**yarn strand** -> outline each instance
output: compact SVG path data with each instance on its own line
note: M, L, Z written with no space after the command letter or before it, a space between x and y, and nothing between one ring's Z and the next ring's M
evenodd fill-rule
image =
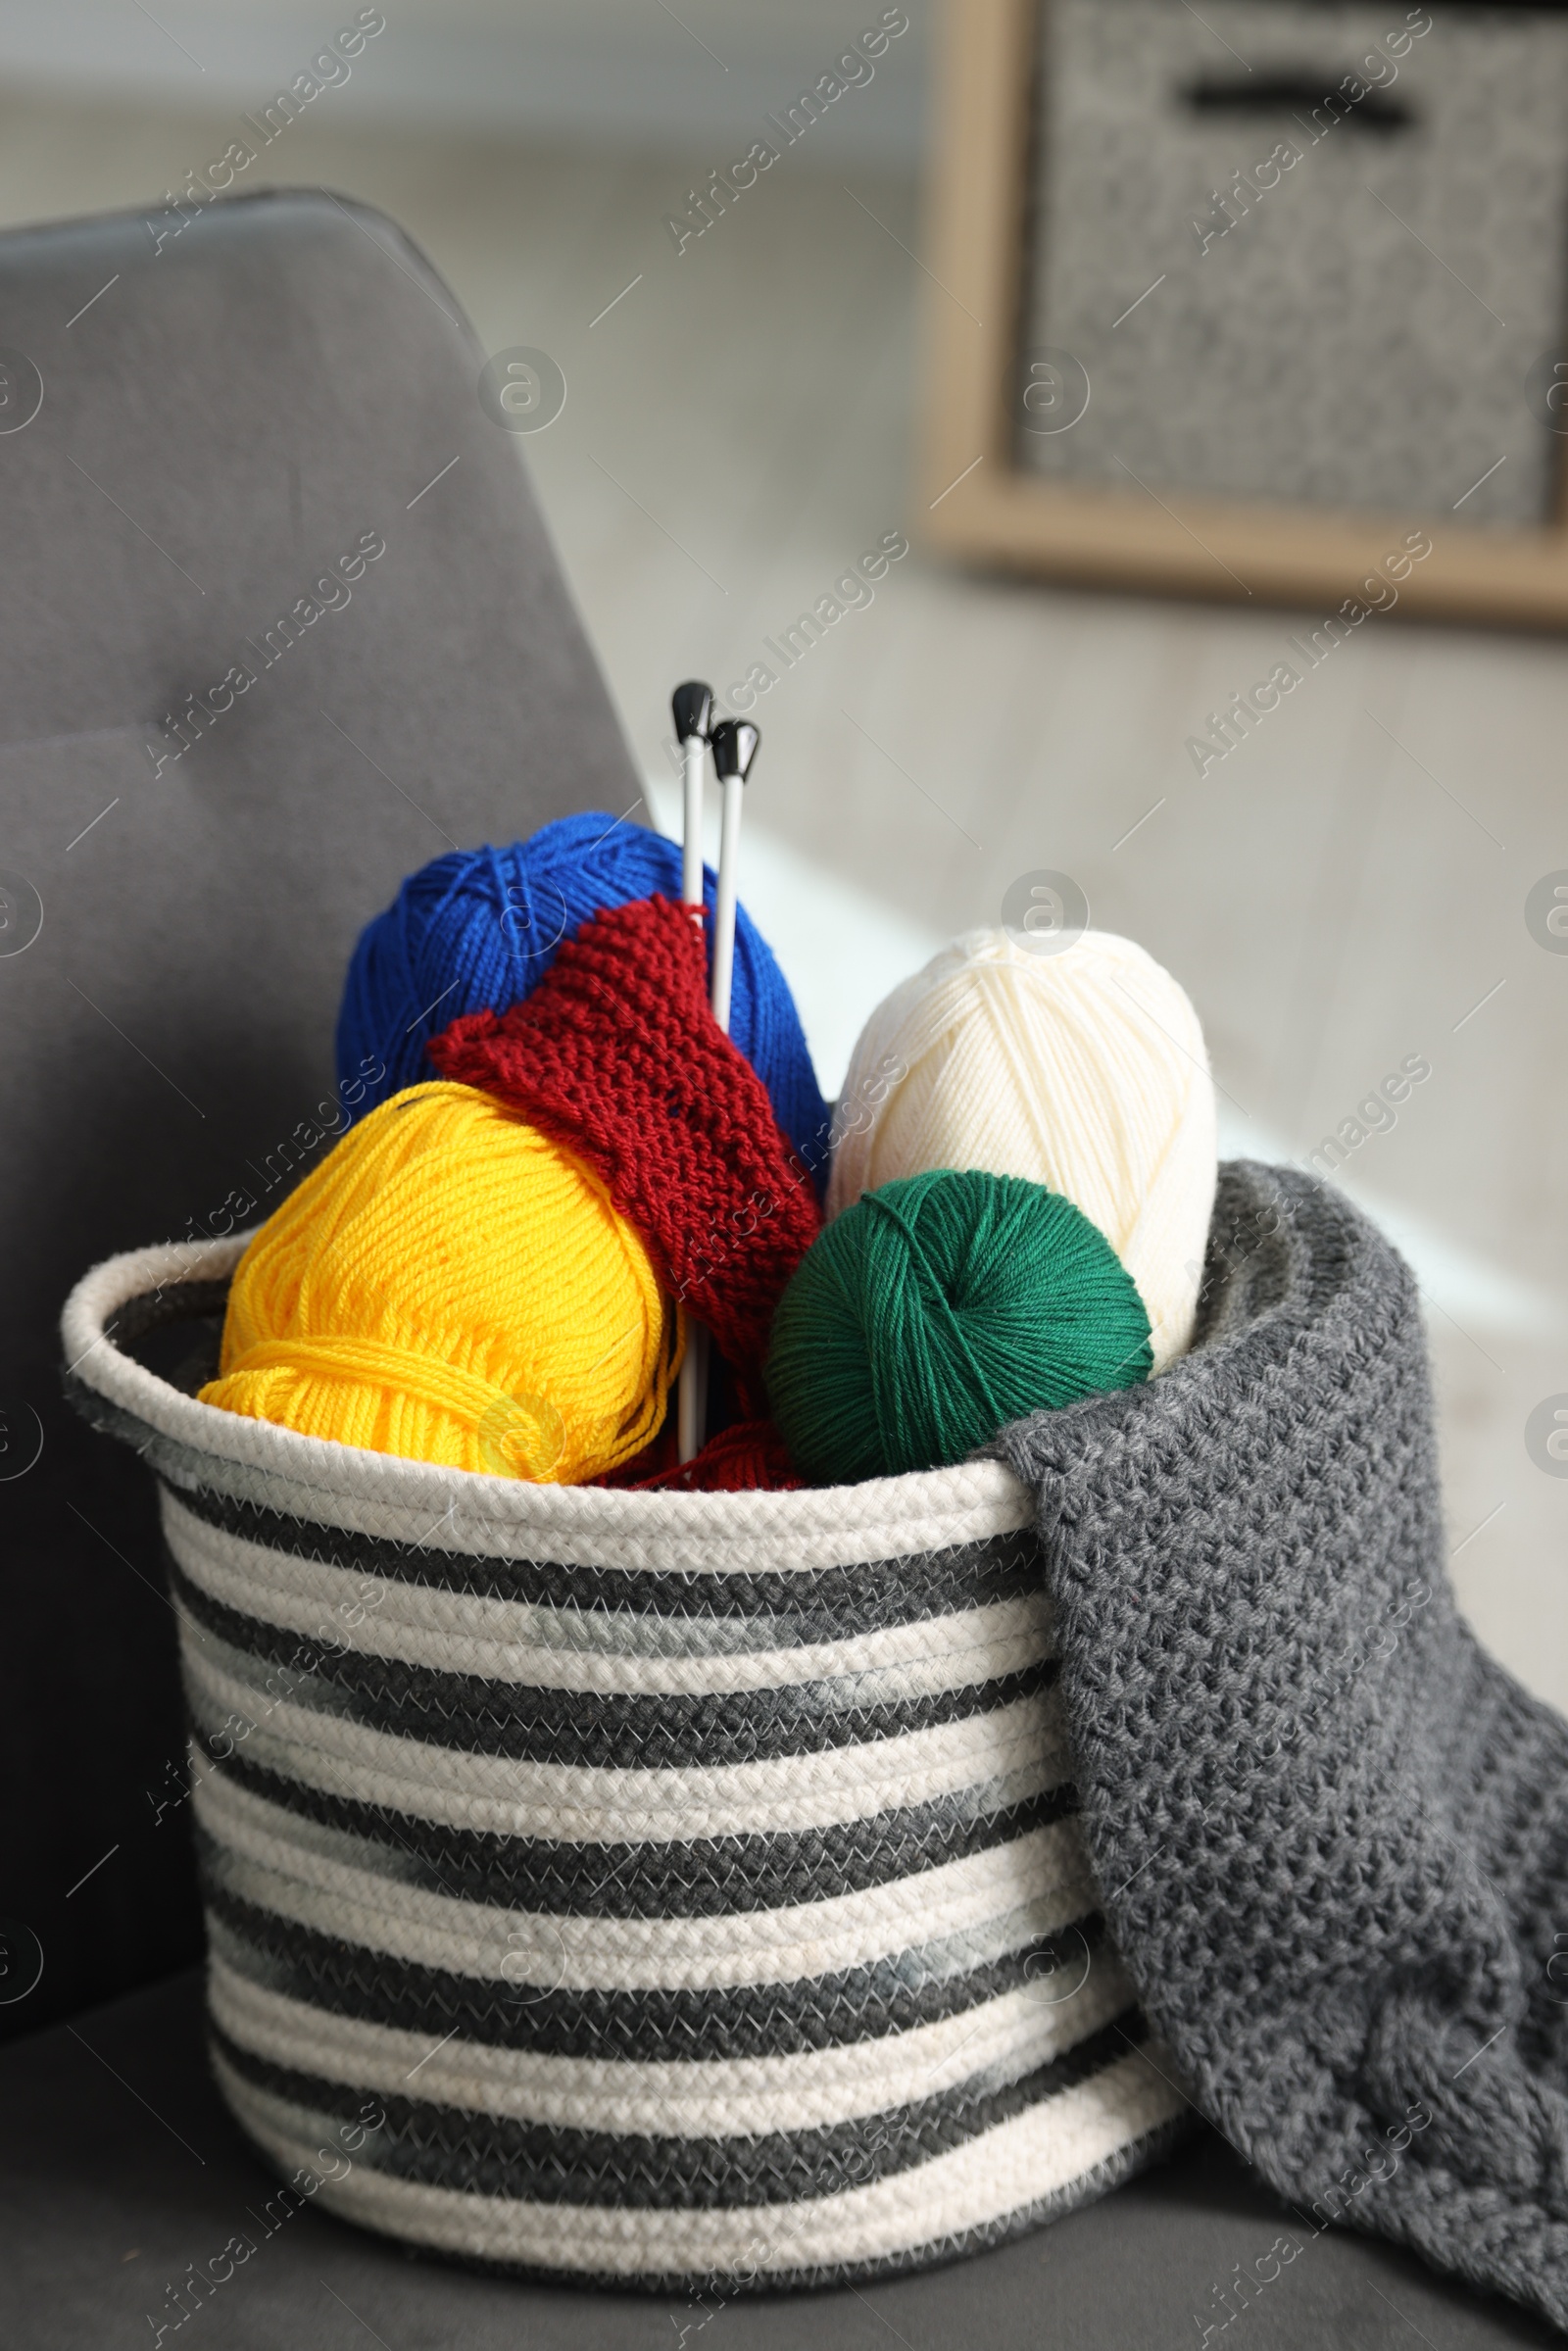
M964 1326L945 1291L942 1270L925 1248L917 1228L902 1213L899 1203L891 1189L865 1197L865 1207L895 1226L903 1237L917 1280L922 1302L946 1329L951 1347L959 1356L996 1427L1000 1427L1005 1414L993 1394L984 1369L970 1344ZM966 1260L960 1274L961 1292L969 1292L976 1286L974 1261L979 1240L978 1228L969 1237Z

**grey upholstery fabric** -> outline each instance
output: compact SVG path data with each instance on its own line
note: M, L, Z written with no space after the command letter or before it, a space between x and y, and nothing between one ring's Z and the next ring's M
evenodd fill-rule
M806 2296L654 2298L545 2288L416 2259L308 2207L281 2221L289 2207L223 2109L203 2058L200 1985L191 1974L0 2052L0 2341L49 2351L105 2351L119 2344L203 2345L247 2351L381 2343L399 2351L500 2351L523 2344L571 2351L858 2351L902 2343L911 2351L1144 2351L1238 2344L1255 2351L1485 2351L1552 2340L1525 2312L1448 2286L1395 2248L1334 2229L1314 2240L1218 2140L1204 2133L1173 2161L1037 2234L919 2277Z
M1158 1382L1014 1424L998 1447L1036 1488L1061 1650L1061 1676L1087 1840L1129 1972L1200 2107L1316 2229L1343 2222L1401 2239L1444 2267L1526 2300L1568 2328L1568 2009L1549 1970L1568 1900L1568 1726L1493 1663L1459 1616L1446 1574L1425 1342L1414 1280L1389 1244L1339 1193L1297 1171L1239 1164L1221 1169L1199 1345Z
M352 939L407 872L449 846L509 837L578 806L629 807L638 786L509 434L479 405L482 353L443 282L390 222L327 195L291 193L219 202L159 250L139 216L92 220L0 236L0 531L7 592L0 657L0 1222L4 1250L0 1545L8 1566L0 1732L7 1788L0 1906L41 1937L46 1965L36 1992L0 2008L0 2033L24 2028L174 1965L198 1946L183 1813L156 1814L180 1743L172 1635L152 1530L150 1481L81 1430L60 1399L55 1320L70 1282L109 1250L216 1225L231 1188L295 1161L333 1084L332 1024ZM239 667L255 677L180 748L164 718ZM339 590L315 587L366 533L386 547ZM19 954L34 898L43 928Z

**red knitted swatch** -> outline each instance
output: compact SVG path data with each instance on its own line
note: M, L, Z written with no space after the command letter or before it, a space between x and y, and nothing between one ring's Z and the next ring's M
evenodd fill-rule
M708 1329L741 1379L746 1409L763 1412L761 1370L773 1312L783 1289L820 1227L810 1177L777 1127L766 1089L748 1060L715 1023L708 1003L705 942L689 910L658 895L603 911L561 948L552 968L531 995L506 1011L462 1015L426 1049L442 1076L490 1092L598 1171L617 1208L640 1232L663 1283Z

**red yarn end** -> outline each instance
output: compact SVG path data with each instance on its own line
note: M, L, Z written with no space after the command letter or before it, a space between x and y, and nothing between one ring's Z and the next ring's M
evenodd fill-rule
M659 1456L670 1449L664 1443L665 1432L633 1460L592 1482L603 1487L643 1492L707 1492L802 1491L804 1482L794 1468L780 1433L770 1420L735 1424L716 1435L688 1463L653 1467Z
M765 1086L714 1020L708 1001L705 944L688 908L657 895L601 912L564 946L534 993L503 1013L484 1011L461 1016L426 1048L441 1076L490 1092L597 1170L618 1211L639 1231L665 1285L709 1330L743 1383L748 1409L762 1408L761 1369L773 1311L786 1284L819 1229L819 1211L808 1172L778 1129Z

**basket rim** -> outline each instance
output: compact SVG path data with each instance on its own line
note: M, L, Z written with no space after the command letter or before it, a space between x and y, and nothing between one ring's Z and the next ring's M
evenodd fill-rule
M165 1243L116 1254L93 1266L73 1288L62 1313L66 1375L134 1423L130 1441L157 1440L298 1494L291 1513L361 1525L367 1516L442 1522L438 1546L537 1554L542 1543L557 1557L593 1558L600 1543L642 1539L658 1549L681 1536L694 1539L693 1568L727 1565L721 1553L732 1543L788 1541L804 1547L795 1562L806 1568L846 1557L845 1537L862 1559L910 1555L1017 1531L1034 1523L1033 1497L1001 1460L971 1459L949 1467L840 1486L782 1493L653 1493L535 1483L415 1461L302 1434L217 1407L186 1395L116 1346L109 1326L131 1300L230 1274L253 1235L245 1232L211 1240Z

